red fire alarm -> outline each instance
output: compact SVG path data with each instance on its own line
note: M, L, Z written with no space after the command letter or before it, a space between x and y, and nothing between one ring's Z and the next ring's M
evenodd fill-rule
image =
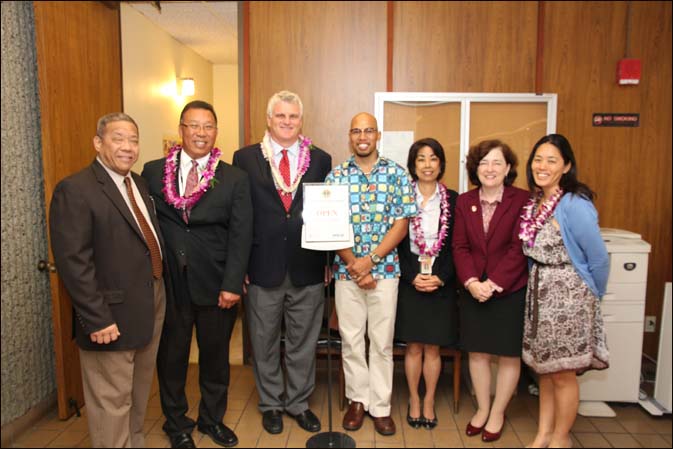
M641 63L640 59L622 59L618 62L617 69L617 83L620 85L638 85L641 77Z

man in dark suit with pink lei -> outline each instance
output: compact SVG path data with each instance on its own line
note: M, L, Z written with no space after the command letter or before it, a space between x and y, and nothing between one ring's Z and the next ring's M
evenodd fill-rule
M248 178L245 172L219 160L220 150L214 147L218 132L216 112L208 102L196 100L185 105L180 116L179 129L182 145L173 147L165 158L147 163L142 173L156 202L159 221L166 243L168 264L171 276L172 294L168 297L165 323L158 355L157 368L162 409L166 419L162 429L169 435L172 447L196 447L191 434L194 428L210 436L215 443L225 447L235 446L239 441L234 432L222 422L227 408L230 373L229 358L229 344L237 313L252 237L252 211ZM201 397L196 421L187 415L189 408L185 389L192 335L195 326L199 351L199 385Z

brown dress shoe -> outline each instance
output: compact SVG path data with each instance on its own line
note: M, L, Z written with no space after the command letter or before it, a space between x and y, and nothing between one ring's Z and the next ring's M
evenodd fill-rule
M354 431L360 429L363 423L365 412L363 403L352 401L343 419L343 429Z
M389 416L384 417L373 417L375 430L380 434L385 436L389 436L395 434L396 428L393 419Z

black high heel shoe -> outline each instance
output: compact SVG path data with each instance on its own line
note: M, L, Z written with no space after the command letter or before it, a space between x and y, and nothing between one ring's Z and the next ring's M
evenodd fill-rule
M424 421L424 419L422 415L418 418L412 418L410 415L410 405L408 405L407 415L406 419L408 424L413 428L417 429L420 428Z
M431 430L437 426L438 422L437 417L436 410L432 409L434 414L436 416L432 419L423 418L423 420L422 424L426 429Z

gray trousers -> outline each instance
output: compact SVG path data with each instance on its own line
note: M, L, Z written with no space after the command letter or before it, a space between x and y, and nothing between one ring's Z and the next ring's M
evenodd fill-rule
M315 387L315 358L316 346L322 323L324 302L324 287L322 283L298 288L293 286L287 274L284 282L277 288L264 288L253 284L249 286L245 306L249 334L253 352L253 365L256 384L260 400L259 405L260 411L279 410L295 415L308 409L308 399ZM286 376L284 376L280 361L281 320L285 320L285 358Z

